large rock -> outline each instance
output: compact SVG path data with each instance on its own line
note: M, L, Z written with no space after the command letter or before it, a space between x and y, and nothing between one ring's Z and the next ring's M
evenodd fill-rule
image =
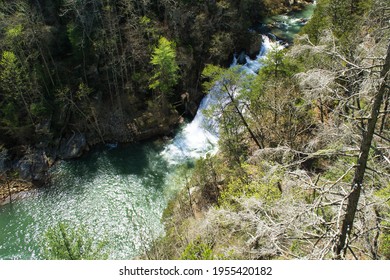
M237 59L237 63L241 65L243 65L247 63L246 56L246 55L245 51L243 51L238 55Z
M28 181L39 182L44 183L47 179L47 172L49 168L49 161L44 151L42 150L36 150L25 155L19 160L15 163L14 169L18 171L20 178Z
M67 138L65 138L61 140L59 149L58 153L58 157L61 159L71 159L80 157L83 153L84 151L88 149L88 146L85 135L82 133L74 133L74 134Z
M249 46L248 53L248 54L251 59L255 59L259 53L262 45L263 44L263 40L261 35L255 34L252 36L251 45Z

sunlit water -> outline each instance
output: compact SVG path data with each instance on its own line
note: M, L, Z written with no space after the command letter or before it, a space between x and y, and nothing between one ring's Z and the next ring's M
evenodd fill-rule
M153 239L163 233L163 229L160 219L168 200L181 183L169 178L173 171L160 156L161 144L148 143L141 145L129 145L112 149L105 147L95 150L82 159L60 163L53 171L53 184L31 197L13 203L0 208L0 257L4 259L30 259L39 258L39 250L41 237L48 227L64 221L68 221L85 226L94 239L108 241L108 248L110 252L110 259L127 259L135 257L138 253L143 251Z
M73 225L84 225L93 239L106 241L110 259L130 259L137 256L150 246L152 240L164 233L161 217L169 199L180 189L184 182L177 173L178 166L192 161L208 153L215 153L218 149L218 136L217 123L208 119L202 111L216 102L212 92L203 99L198 112L193 121L183 126L174 139L168 143L154 142L121 146L109 145L96 148L83 158L59 163L52 172L53 181L51 185L36 192L24 199L0 207L0 259L39 259L43 236L49 227L61 222L69 222ZM288 16L282 15L268 20L274 23L283 22L287 24L271 31L279 37L289 38L298 32L301 25L300 19L309 17L314 8L310 6L306 11L296 15ZM252 60L247 57L247 62L242 69L250 74L255 74L261 66L259 59L271 48L277 45L264 36L264 42L257 58Z

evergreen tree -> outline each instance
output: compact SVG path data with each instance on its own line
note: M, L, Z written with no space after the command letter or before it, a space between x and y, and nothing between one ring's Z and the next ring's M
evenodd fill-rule
M150 80L149 88L155 90L165 98L167 96L172 93L173 88L177 84L179 77L178 71L179 69L178 65L176 62L176 57L175 44L164 37L161 37L158 42L158 46L154 49L150 63L153 65L153 75Z

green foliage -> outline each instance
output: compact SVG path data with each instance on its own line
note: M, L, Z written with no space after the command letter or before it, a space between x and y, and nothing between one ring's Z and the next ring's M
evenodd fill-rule
M67 26L67 32L68 38L74 50L75 48L75 50L79 49L80 46L79 45L80 37L77 31L77 29L74 23L69 23Z
M266 204L272 205L273 203L281 198L281 193L277 186L278 176L264 180L265 175L258 166L256 166L247 164L243 167L246 174L246 180L245 177L238 178L231 180L221 193L219 203L221 207L231 208L235 209L237 205L237 199L248 198L253 197L262 200Z
M303 34L307 34L312 42L316 44L317 43L318 43L322 35L322 33L325 29L329 27L328 9L329 1L331 0L320 0L317 4L315 11L308 23L302 28L300 33Z
M390 198L390 183L389 185L377 191L376 194L377 196L383 198L381 199L386 199ZM389 201L388 199L387 204L390 208L390 200Z
M88 87L85 83L80 83L77 91L76 92L76 97L78 100L82 100L88 98L91 93L93 92L92 88Z
M298 256L303 257L305 254L304 250L302 248L304 244L305 243L300 240L293 240L291 244L290 249L293 254Z
M250 117L245 112L246 95L252 78L250 75L245 76L240 70L239 66L223 69L221 67L213 65L207 65L201 74L205 80L203 84L204 88L208 91L212 90L213 94L219 101L206 114L219 117L219 122L220 144L222 152L226 157L229 164L240 165L243 158L245 158L248 147L248 138L254 141L259 148L261 146L249 122Z
M342 177L341 181L347 183L348 183L352 182L353 176L353 169L346 173L356 162L356 158L352 157L341 157L337 159L331 159L333 164L331 165L329 169L325 171L322 177L330 181L334 181L334 182L338 180Z
M384 230L384 231L380 236L380 245L379 250L380 254L384 256L385 259L390 260L390 230L386 229L388 230ZM390 228L390 223L387 223L387 228Z
M203 86L206 93L213 88L217 83L220 85L220 91L222 92L228 90L232 86L239 86L239 81L242 76L239 71L239 66L228 68L230 69L225 69L219 66L209 64L202 70L202 76L205 80L204 79Z
M219 192L219 184L221 180L219 175L221 167L220 168L220 163L217 158L207 155L206 158L202 158L198 159L196 163L190 180L190 184L199 188L202 199L202 203L209 204L218 202Z
M82 51L84 47L85 43L83 38L83 34L75 23L71 22L66 26L67 30L67 37L72 47L73 55L74 53L73 58L77 60L78 61L82 59Z
M30 110L31 114L35 117L41 117L47 115L48 111L45 105L41 102L35 102L37 103L32 103L30 106Z
M22 85L22 70L19 62L15 54L11 51L3 51L0 63L0 74L1 88L10 96L18 94L19 89Z
M221 197L221 205L233 205L235 200L239 198L245 198L254 197L262 200L267 204L271 204L280 198L281 194L277 187L277 184L272 182L270 183L256 182L252 182L248 184L244 184L238 180L230 183L227 187L227 189L222 192Z
M214 259L212 247L208 244L203 242L200 238L199 238L187 245L187 246L184 250L180 258L182 260L212 260Z
M96 242L84 227L75 228L69 224L61 222L55 226L49 228L46 232L43 240L42 257L48 260L94 260L107 259L108 257L107 253L105 252L106 242L102 241Z
M158 46L154 50L150 63L153 65L153 75L150 80L149 88L155 90L160 93L165 94L169 94L177 83L179 78L178 72L179 68L176 62L176 57L175 44L164 37L159 38Z
M210 45L209 52L212 58L218 63L222 62L227 59L227 54L232 50L234 46L234 42L232 38L230 33L222 32L215 34L212 38Z
M272 78L291 77L299 71L299 66L296 61L290 58L285 55L287 51L286 49L276 48L272 48L268 53L261 61L263 65L260 70L259 77L261 79L267 78L268 79Z
M139 21L140 27L141 25L149 41L157 41L158 37L158 30L155 26L155 22L150 18L149 17L144 15L145 16L140 17Z
M0 114L3 123L11 129L14 129L24 122L23 113L26 113L24 109L29 110L27 102L24 96L29 93L27 86L28 82L25 80L26 76L20 63L16 55L11 51L3 51L0 63L0 89L2 93L0 97Z
M386 259L390 260L390 221L389 223L390 217L390 184L385 187L377 191L376 194L378 197L387 201L386 205L387 207L383 208L387 210L387 211L383 213L383 214L385 218L381 223L381 225L383 229L381 235L380 233L379 242L379 251L382 256Z
M8 127L15 127L19 126L19 117L17 113L18 112L17 108L14 103L9 102L4 105L1 106L1 115L2 117L0 123Z
M244 92L246 100L250 105L251 120L250 124L255 127L264 146L274 147L278 145L288 145L295 148L302 146L310 135L310 130L307 129L315 122L311 105L304 101L304 97L297 87L294 75L300 68L297 62L283 56L283 52L275 51L273 55L267 58L265 67L260 70L259 75L255 77L248 90Z
M371 9L373 2L372 0L367 1L363 0L319 0L314 14L307 25L302 29L301 33L308 34L313 43L317 44L321 38L323 31L331 29L336 36L340 41L340 43L347 49L349 44L356 39L356 33L360 26L361 26L362 16Z
M7 38L12 39L19 37L21 34L22 36L23 26L20 24L18 24L10 28L6 31L6 34Z

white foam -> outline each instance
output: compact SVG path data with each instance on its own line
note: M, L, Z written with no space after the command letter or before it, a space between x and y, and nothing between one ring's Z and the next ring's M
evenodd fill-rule
M195 118L183 128L165 148L161 153L161 154L169 164L179 164L189 160L197 159L204 156L209 153L213 154L218 151L218 120L205 116L203 109L204 110L210 108L213 104L217 104L222 100L217 96L218 90L212 89L202 100ZM242 70L249 74L256 74L262 65L260 59L266 55L269 49L282 47L276 42L272 42L267 36L263 36L263 42L256 59L252 60L248 57L246 59L246 64L242 66ZM237 58L234 58L231 64L232 67L237 65Z

